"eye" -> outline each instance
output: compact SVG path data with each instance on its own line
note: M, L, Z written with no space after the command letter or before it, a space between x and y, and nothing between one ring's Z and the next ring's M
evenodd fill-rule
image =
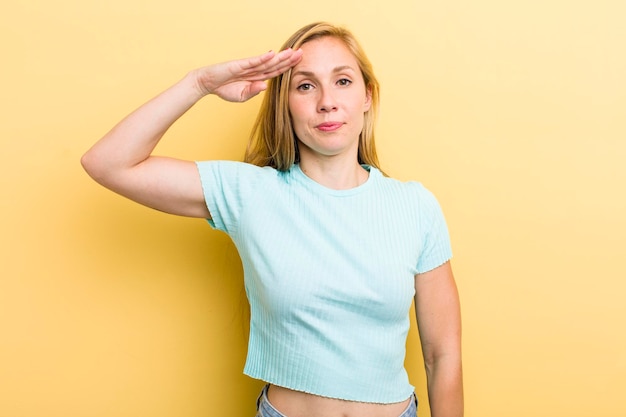
M301 83L296 89L299 91L308 91L312 89L313 88L312 84L308 83Z
M346 78L343 78L337 81L337 83L341 86L347 86L351 84L352 82L352 81Z

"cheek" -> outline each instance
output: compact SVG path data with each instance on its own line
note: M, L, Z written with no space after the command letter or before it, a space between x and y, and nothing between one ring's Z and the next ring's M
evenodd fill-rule
M290 99L288 107L292 126L295 134L298 138L302 136L304 132L303 131L303 123L302 105L296 100L292 100Z
M292 120L301 120L305 117L306 113L306 107L302 101L297 99L290 99L288 109L289 107L289 112L291 116Z

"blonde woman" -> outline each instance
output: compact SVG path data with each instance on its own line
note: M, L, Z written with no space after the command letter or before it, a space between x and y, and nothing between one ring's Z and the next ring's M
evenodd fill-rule
M85 170L100 184L139 203L168 213L208 219L211 226L228 234L236 245L244 267L244 281L251 309L250 339L244 373L267 383L257 401L258 417L416 417L418 405L404 365L410 306L414 299L428 380L429 400L433 417L459 417L463 415L460 306L450 263L451 252L447 228L436 198L418 182L402 182L386 177L380 170L374 142L374 123L379 100L379 87L368 59L350 31L325 23L315 23L298 30L279 51L197 69L122 120L81 158ZM243 102L264 91L263 102L243 161L185 161L155 156L151 153L171 125L203 97L211 95L233 102Z

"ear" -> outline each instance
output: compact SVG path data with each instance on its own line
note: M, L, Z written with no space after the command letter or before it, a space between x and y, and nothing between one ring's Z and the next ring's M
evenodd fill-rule
M368 85L366 88L366 93L363 111L366 112L371 108L372 100L372 91L371 86Z

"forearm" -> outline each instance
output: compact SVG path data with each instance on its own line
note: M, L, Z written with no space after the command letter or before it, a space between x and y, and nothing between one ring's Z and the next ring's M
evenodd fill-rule
M463 384L462 379L462 368L460 358L450 358L446 359L440 359L431 364L426 366L428 382L428 391L430 408L432 417L462 417L464 412Z
M461 322L459 298L450 263L447 262L441 266L422 274L416 275L415 284L415 298L416 314L422 349L427 374L429 399L432 417L463 417L463 395L461 353Z
M194 105L204 95L197 86L193 73L190 73L181 80L127 116L102 138L83 156L82 161L84 167L93 177L101 177L113 174L118 170L122 170L133 167L147 159L151 154L159 141L172 124Z

